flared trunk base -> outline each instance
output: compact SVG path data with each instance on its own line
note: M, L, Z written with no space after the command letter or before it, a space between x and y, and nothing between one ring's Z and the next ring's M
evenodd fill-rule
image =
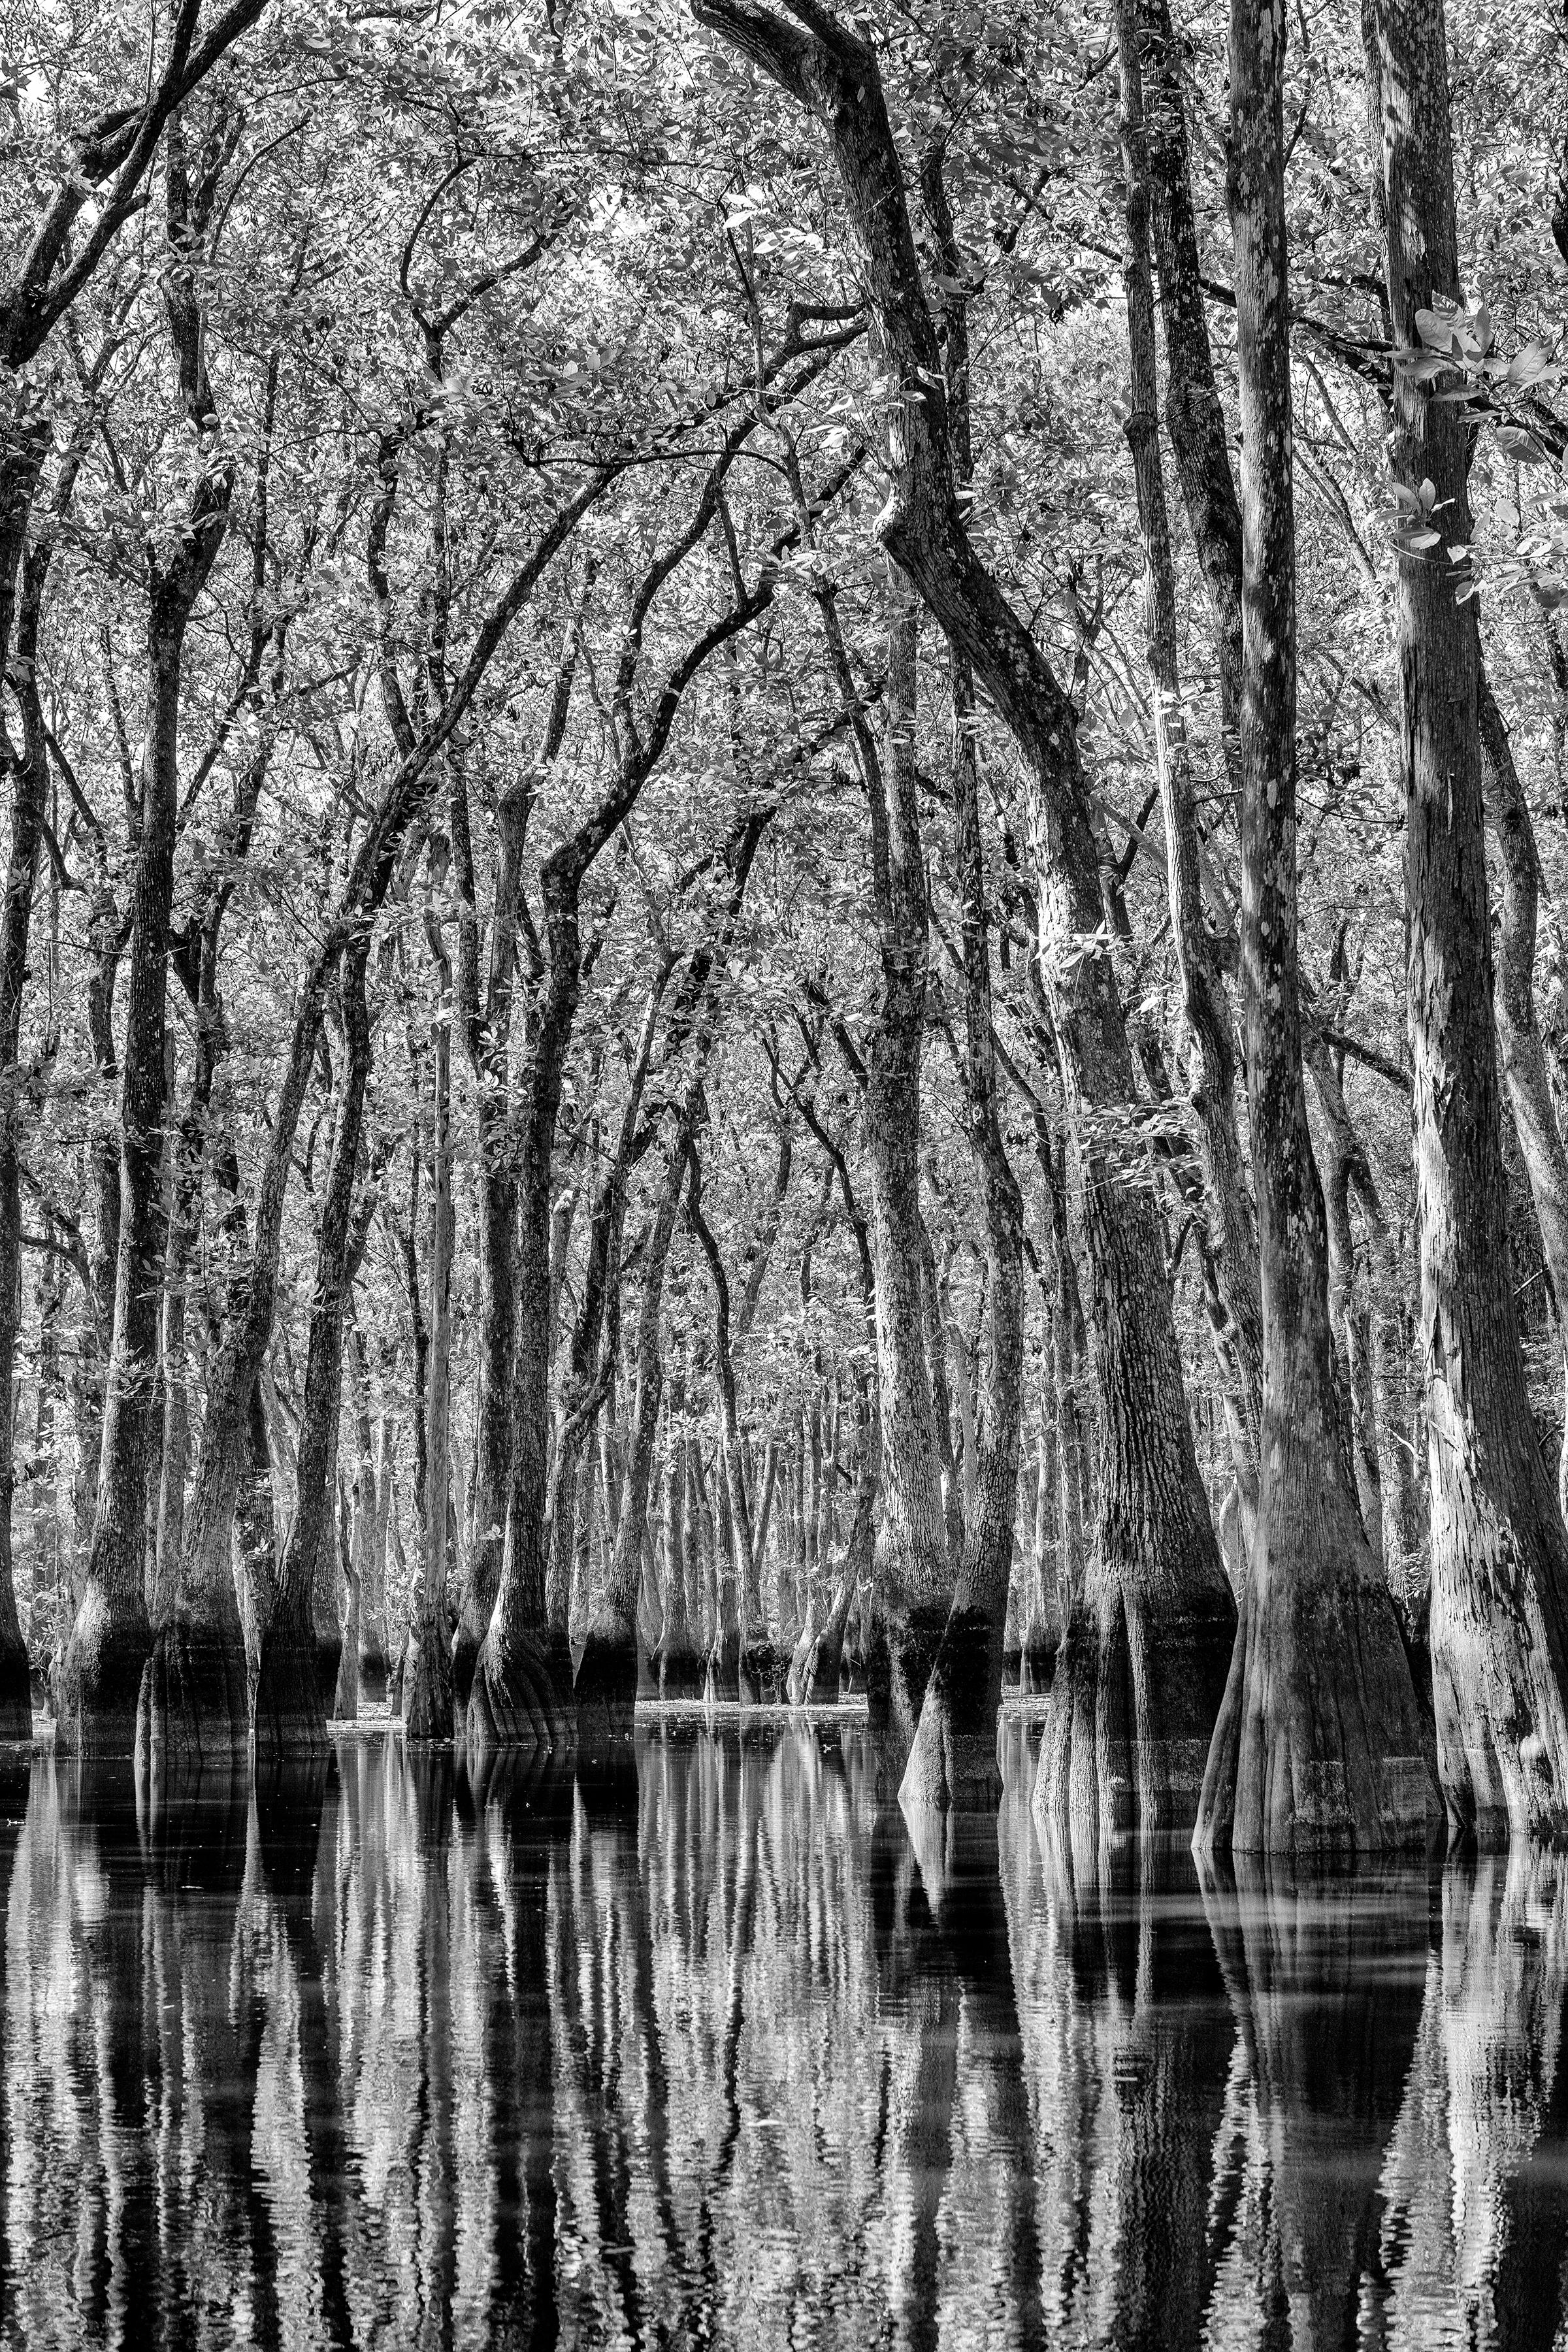
M634 1732L636 1702L639 1688L639 1645L635 1623L608 1611L591 1616L575 1648L572 1693L578 1748L592 1755L627 1748Z
M743 1706L776 1706L784 1702L789 1661L787 1655L767 1637L757 1637L747 1642L742 1649L739 1666L740 1696Z
M495 1753L513 1750L565 1757L574 1745L574 1713L570 1652L564 1638L543 1632L502 1642L493 1625L479 1652L471 1682L464 1730L471 1766Z
M456 1733L451 1645L439 1625L429 1629L411 1629L404 1672L402 1710L405 1741L416 1744L450 1744Z
M85 1757L134 1757L142 1678L153 1642L143 1602L112 1604L98 1581L89 1580L58 1672L56 1690L57 1745L64 1751Z
M1037 1827L1092 1872L1098 1854L1124 1838L1190 1833L1198 1816L1212 1734L1222 1706L1237 1636L1235 1603L1217 1570L1210 1586L1194 1594L1152 1593L1137 1581L1105 1571L1091 1577L1089 1592L1071 1612L1057 1654L1032 1802Z
M262 1635L258 1653L252 1738L257 1775L314 1764L332 1752L326 1709L332 1685L323 1688L319 1679L321 1652L313 1628L299 1632L275 1618L273 1625Z
M996 1730L1002 1694L1003 1664L1001 1631L983 1610L954 1611L948 1617L942 1643L929 1675L917 1727L899 1791L900 1805L908 1818L921 1812L994 1809L1003 1794Z
M663 1701L694 1703L701 1698L706 1679L707 1660L695 1647L684 1641L679 1646L667 1650L661 1648L658 1661L658 1696Z
M738 1630L731 1629L718 1633L710 1648L707 1662L703 1695L705 1704L737 1703L741 1696L741 1647Z
M1365 1567L1351 1562L1337 1575L1275 1574L1259 1598L1256 1579L1249 1580L1205 1777L1193 1847L1202 1857L1223 1853L1282 1856L1299 1866L1338 1866L1425 1847L1441 1831L1441 1810L1431 1770L1428 1742L1411 1680L1391 1595L1362 1548Z
M950 1604L932 1602L896 1617L885 1616L879 1625L867 1661L867 1693L871 1739L876 1760L876 1795L879 1801L891 1801L899 1791L917 1735L926 1689L942 1643L950 1614Z
M216 1623L199 1612L181 1605L158 1629L143 1672L140 1692L136 1744L138 1761L166 1780L187 1766L230 1769L247 1758L250 1737L248 1674L242 1632L236 1614L231 1624Z

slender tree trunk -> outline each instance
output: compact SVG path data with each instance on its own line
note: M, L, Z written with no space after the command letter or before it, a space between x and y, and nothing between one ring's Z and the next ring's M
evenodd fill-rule
M952 1602L952 1579L943 1508L936 1417L924 1340L923 1265L928 1248L920 1205L921 1075L928 976L928 918L913 747L917 686L917 618L913 597L895 565L888 569L888 667L881 754L865 763L872 813L873 892L878 916L881 991L868 1064L862 1126L869 1167L869 1233L875 1272L877 1361L882 1450L882 1507L874 1550L880 1633L867 1672L873 1729L889 1796L902 1777Z
M1230 206L1235 242L1244 455L1243 940L1247 991L1248 1097L1261 1257L1265 1366L1258 1516L1232 1664L1206 1770L1194 1844L1288 1854L1304 1862L1363 1854L1423 1841L1433 1808L1418 1711L1390 1596L1367 1546L1348 1471L1332 1366L1324 1208L1310 1147L1303 1079L1297 938L1294 542L1282 89L1286 37L1285 0L1232 0Z
M353 940L344 956L342 992L347 1048L341 1102L323 1200L299 1438L296 1504L270 1620L261 1629L254 1716L256 1765L275 1767L328 1748L327 1713L333 1689L322 1687L314 1608L318 1550L330 1537L336 1494L328 1481L335 1458L341 1386L342 1333L355 1255L353 1205L372 1044L364 981L369 942L363 933Z
M1402 761L1407 798L1407 985L1413 1053L1432 1525L1431 1649L1439 1775L1450 1818L1487 1841L1535 1833L1568 1840L1568 1537L1529 1409L1506 1238L1483 822L1477 604L1456 600L1468 568L1400 552L1395 608L1402 689ZM1441 0L1374 1L1365 13L1370 80L1380 100L1390 310L1397 343L1419 345L1415 314L1460 293L1445 29ZM1428 478L1437 496L1445 541L1468 543L1468 422L1433 383L1396 369L1393 459L1395 480L1413 489ZM1519 1011L1511 957L1498 1003L1506 1038Z
M442 1006L434 1024L433 1197L429 1273L426 1470L418 1576L410 1617L410 1647L405 1668L403 1706L405 1737L411 1741L450 1741L454 1728L452 1638L447 1600L450 1448L450 1293L455 1239L450 1123L450 1022L451 971L433 913L426 919L442 985Z
M12 778L11 841L0 933L0 1739L29 1739L32 1721L27 1655L17 1612L13 1557L16 1417L13 1405L21 1292L21 1219L18 1132L22 1113L19 1055L22 1006L31 918L47 805L47 758L33 670L36 660L38 593L25 588L16 650L23 686L24 742L18 751L5 745ZM0 663L9 652L16 580L44 441L38 428L25 422L19 431L14 421L0 457Z
M1352 1191L1363 1185L1371 1192L1370 1172L1348 1112L1332 1055L1321 1039L1310 1042L1305 1054L1323 1114L1327 1148L1319 1160L1325 1201L1330 1317L1343 1357L1347 1377L1349 1423L1356 1489L1364 1533L1378 1571L1386 1577L1382 1480L1370 1306L1371 1271L1358 1285L1351 1208Z

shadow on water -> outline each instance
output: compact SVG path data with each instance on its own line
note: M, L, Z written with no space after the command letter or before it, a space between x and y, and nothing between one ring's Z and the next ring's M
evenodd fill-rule
M1568 1872L1543 1856L1315 1886L1250 1874L1201 1879L1185 1853L1113 1852L1086 1870L1039 1845L1027 1805L1039 1727L1005 1722L1001 1815L907 1822L879 1805L864 1727L831 1722L646 1727L617 1769L406 1755L397 1738L355 1740L304 1775L154 1790L42 1758L1 1786L0 2341L52 2344L938 2347L1551 2346L1562 2332L1568 2240Z

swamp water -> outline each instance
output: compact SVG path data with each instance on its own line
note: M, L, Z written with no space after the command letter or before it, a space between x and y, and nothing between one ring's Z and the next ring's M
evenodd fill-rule
M139 1815L123 1766L105 1789L39 1755L0 1807L0 2340L6 2344L878 2346L1546 2346L1568 2340L1568 1870L1533 1856L1324 1888L1205 1881L1173 1855L1151 1886L1088 1886L1042 1854L1026 1807L1033 1732L1010 1721L1008 1794L999 1819L918 1854L899 1820L871 1826L864 1727L650 1727L622 1784L551 1786L515 1769L479 1784L380 1735L346 1740L316 1780Z

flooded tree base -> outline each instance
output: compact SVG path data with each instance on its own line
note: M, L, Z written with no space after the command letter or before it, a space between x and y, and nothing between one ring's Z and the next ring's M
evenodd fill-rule
M1079 1855L1125 1837L1190 1833L1198 1815L1205 1769L1235 1645L1236 1614L1227 1587L1184 1601L1144 1593L1104 1573L1091 1579L1087 1599L1071 1612L1056 1659L1032 1802L1040 1832Z
M136 1747L137 1757L157 1768L178 1760L217 1766L247 1758L250 1742L249 1678L242 1633L237 1619L226 1627L182 1606L158 1628L143 1675L139 1699Z
M564 1637L545 1633L518 1636L502 1646L493 1627L481 1650L471 1685L466 1721L466 1740L470 1756L484 1757L494 1751L515 1749L565 1755L574 1747L576 1727L570 1651Z
M253 1750L258 1773L291 1769L297 1762L312 1770L315 1761L332 1753L326 1710L331 1686L320 1684L321 1650L313 1627L294 1634L277 1620L262 1639L258 1654L252 1726Z
M143 1607L112 1607L100 1585L89 1580L56 1678L57 1745L81 1758L133 1756L142 1675L153 1639Z
M1268 1854L1305 1866L1335 1865L1422 1849L1441 1832L1441 1811L1429 1762L1430 1744L1412 1685L1391 1595L1372 1575L1348 1572L1334 1578L1279 1577L1260 1601L1254 1579L1244 1592L1241 1620L1208 1765L1194 1845L1201 1853Z
M997 1737L1003 1667L1000 1630L984 1611L952 1612L927 1681L917 1728L898 1794L905 1816L925 1811L994 1810L1003 1790Z

